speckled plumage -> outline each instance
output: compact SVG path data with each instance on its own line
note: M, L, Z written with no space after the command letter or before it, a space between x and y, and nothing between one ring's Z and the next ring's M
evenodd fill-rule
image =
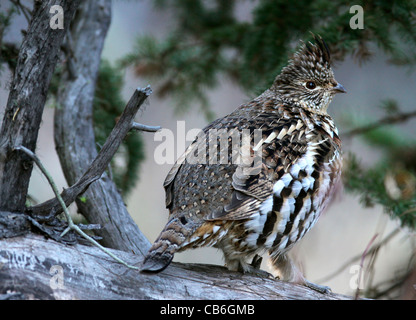
M141 270L162 271L171 261L175 252L203 246L213 246L223 250L226 264L229 269L248 271L251 257L268 252L276 265L281 264L285 253L313 226L329 201L341 173L341 143L333 121L326 111L335 93L346 91L335 80L330 65L330 53L325 43L320 37L315 37L315 43L304 44L278 76L271 88L255 99L242 105L230 114L215 121L203 129L203 134L191 144L169 173L164 184L166 191L166 205L170 212L169 221L149 251ZM244 133L251 145L243 144L251 156L259 156L260 161L245 161L241 156L243 148L236 148L236 142L243 141Z

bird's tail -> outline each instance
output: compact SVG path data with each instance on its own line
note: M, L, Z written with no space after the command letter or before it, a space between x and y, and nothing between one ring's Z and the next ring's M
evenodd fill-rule
M167 224L159 236L153 244L149 250L145 258L141 267L141 271L154 272L159 272L165 269L171 262L174 256L175 252L179 249L181 244L185 241L186 237L183 226L179 220L173 219Z
M141 271L152 272L159 272L165 269L169 265L172 260L174 256L174 250L166 250L162 249L163 243L162 245L160 241L156 241L150 249L145 258L141 267Z

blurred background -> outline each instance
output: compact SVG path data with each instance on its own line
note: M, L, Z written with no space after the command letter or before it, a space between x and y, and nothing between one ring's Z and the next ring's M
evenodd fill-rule
M414 155L415 121L410 114L415 110L415 91L416 75L413 68L414 57L396 54L388 45L401 48L400 52L408 53L416 41L395 25L379 26L373 21L394 8L415 28L415 12L393 2L388 2L383 12L373 12L371 7L364 6L364 30L352 30L349 25L350 15L348 5L334 5L320 11L337 17L326 22L301 22L298 17L289 18L291 11L280 1L230 1L226 6L224 1L183 1L183 6L170 1L113 1L112 22L105 44L103 59L120 74L122 84L120 94L125 103L136 88L151 85L154 93L140 112L136 120L142 124L163 126L179 136L177 121L185 121L185 131L206 126L211 120L224 116L262 92L285 63L301 39L308 40L310 30L322 34L334 48L334 71L336 79L347 89L348 94L336 96L329 109L337 124L343 143L346 162L345 188L339 191L332 204L316 225L292 250L292 254L310 281L329 286L334 292L352 295L356 292L359 265L365 266L362 272L361 294L378 298L415 298L415 280L411 278L414 265L415 241L414 220L400 219L415 214ZM155 150L161 142L155 141L153 133L142 133L140 140L142 154L136 178L124 195L129 211L150 242L154 241L167 221L163 182L172 164L158 165L154 158ZM260 15L267 9L267 5L280 4L279 11L282 16L276 25L290 21L314 25L314 29L289 31L277 28L255 34L252 46L263 47L261 61L250 66L259 73L246 72L243 59L256 62L249 50L243 47L244 37L237 39L205 31L238 23L242 34L249 32L251 24L255 24L255 30L266 29L268 20ZM45 109L36 152L51 173L60 188L67 187L55 150L53 135L53 119L54 109L52 101ZM211 247L176 254L174 261L223 264L222 253ZM31 178L29 193L38 203L52 198L53 194L45 178L36 167ZM21 43L23 30L28 26L23 14L15 13L2 37L3 43ZM11 74L8 68L2 66L0 82L0 120L6 105ZM212 22L203 24L202 10L196 3L208 10L233 13ZM285 39L276 45L276 51L267 50L267 41L256 41L273 37ZM394 123L395 127L376 125L377 130L366 130L369 124L378 123L385 118L384 124ZM175 155L182 146L192 141L175 141ZM116 160L115 166L126 167L122 153ZM10 1L1 0L0 10L5 14ZM386 43L378 35L377 28L385 28ZM182 50L182 46L202 50L191 53ZM206 50L217 50L214 57L206 57ZM269 55L279 57L271 62L265 62ZM340 24L339 19L343 21L341 27L331 29L331 24ZM164 53L163 70L157 69ZM222 38L229 42L222 48L219 43ZM363 133L351 132L355 128L364 128ZM176 52L180 58L170 57L168 52ZM402 1L407 5L415 7L413 1ZM231 61L236 63L231 67L222 65ZM195 62L196 70L186 69ZM32 1L20 1L30 7ZM215 60L221 53L223 61Z

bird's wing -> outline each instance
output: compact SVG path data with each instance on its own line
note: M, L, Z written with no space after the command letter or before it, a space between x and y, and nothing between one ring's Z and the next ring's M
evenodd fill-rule
M173 197L173 189L172 191L173 184L178 173L186 162L188 157L196 152L200 146L200 144L204 144L206 143L204 139L198 139L201 137L197 136L193 141L187 148L183 154L178 158L174 165L168 173L163 184L165 191L165 204L168 209L172 203ZM204 129L201 133L202 137L213 127L222 120L221 118L216 120L206 127Z
M173 197L172 190L173 183L177 174L185 161L186 161L186 157L192 152L193 152L197 149L197 145L196 141L193 141L191 145L189 145L187 149L185 151L177 160L167 175L163 184L163 185L165 189L165 204L167 208L169 207L172 202Z
M299 158L303 157L306 152L307 146L307 140L305 137L305 133L308 129L306 124L302 120L295 118L281 118L271 126L261 128L262 130L262 138L257 144L251 143L252 148L251 150L252 154L258 152L259 158L254 157L252 162L248 166L247 162L238 165L232 177L232 184L233 190L230 202L221 210L209 213L206 217L206 220L238 220L247 218L259 210L262 203L272 194L274 185L290 168L291 164L295 163Z

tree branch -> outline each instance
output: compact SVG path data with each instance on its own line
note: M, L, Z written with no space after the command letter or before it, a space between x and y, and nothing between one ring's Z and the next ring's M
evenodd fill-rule
M19 299L123 299L207 299L232 300L253 299L260 300L281 299L290 300L319 299L328 300L351 299L351 297L331 293L321 294L304 286L266 278L229 271L222 266L172 263L166 270L158 274L148 274L129 269L115 262L99 249L82 245L68 246L31 234L24 237L0 240L0 297ZM131 253L109 249L115 254L131 264L138 265L143 258Z
M59 237L63 237L68 231L73 230L89 242L113 258L113 259L129 268L138 269L137 267L131 266L127 263L112 253L106 248L102 246L95 240L84 232L82 230L79 226L75 225L71 217L67 207L59 193L58 189L52 177L43 165L39 158L31 151L23 146L20 146L15 149L21 151L25 153L32 158L47 179L62 208L64 213L67 220L68 226L62 233Z
M92 175L88 171L104 171L119 144L133 123L123 121L114 128L119 140L109 141L103 147L100 153L107 158L94 163L97 156L96 144L93 127L93 101L101 54L105 38L111 19L111 0L90 0L84 1L74 20L71 32L71 51L75 57L72 62L73 70L72 75L65 73L61 80L58 96L58 106L55 113L55 141L58 154L68 185L75 185L81 178L80 188L76 193L89 184L90 185L83 195L83 201L76 199L78 209L90 223L98 224L104 227L96 232L102 239L101 243L106 247L129 251L145 253L150 245L129 214L123 200L114 183L105 172L98 176L94 175L91 179L98 179L93 183L89 180ZM132 100L133 104L139 104L138 100ZM95 167L100 164L100 170Z
M12 152L17 145L24 145L33 151L35 148L48 88L58 57L59 50L64 37L65 31L69 26L75 11L79 4L80 0L48 0L40 3L35 9L25 37L21 46L16 67L0 132L0 210L22 212L25 208L25 204L30 177L32 170L32 160L21 153ZM49 10L52 5L60 5L65 13L64 29L51 29L49 23L51 17Z
M108 165L132 126L134 118L144 101L149 97L152 92L151 87L145 88L137 88L130 99L118 121L96 157L79 180L73 185L62 192L61 196L67 206L74 202L78 196L84 192L93 182L99 179L108 167ZM32 207L27 210L32 216L41 221L46 221L51 219L62 212L62 207L56 197L45 202Z
M162 128L159 126L149 126L141 124L134 122L132 125L132 129L135 130L139 131L152 132L156 132Z
M414 117L416 117L416 111L410 111L412 112L401 113L395 114L381 119L374 123L353 129L342 134L343 139L344 138L350 138L357 135L364 134L372 130L374 130L386 125L389 125L397 123L405 122Z

